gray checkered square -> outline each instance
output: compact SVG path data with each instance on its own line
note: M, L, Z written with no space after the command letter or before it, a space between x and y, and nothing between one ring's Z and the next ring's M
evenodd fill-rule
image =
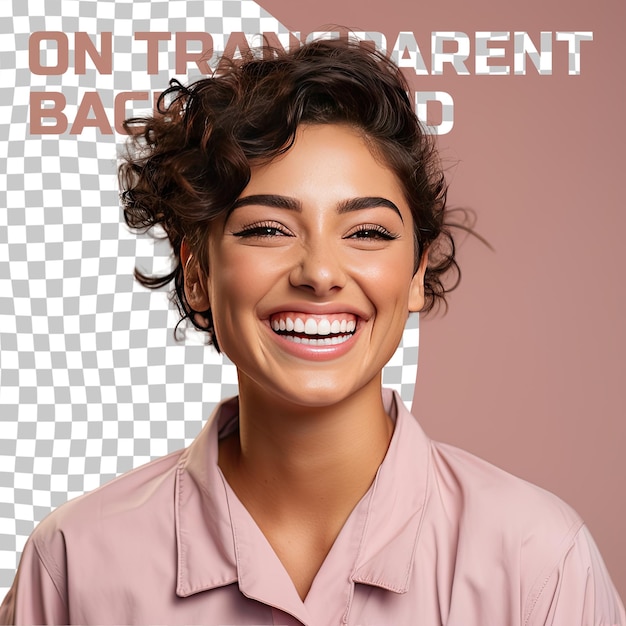
M134 467L189 444L218 400L238 392L235 367L203 344L202 338L192 329L183 343L173 339L177 318L164 292L148 292L131 277L136 264L146 272L160 272L168 268L169 250L162 241L130 234L122 222L116 186L116 160L125 138L87 125L81 134L70 134L79 104L86 93L97 91L111 127L114 123L114 97L121 91L160 91L175 73L174 37L159 44L158 73L147 74L147 42L133 39L136 32L204 32L212 34L215 55L224 50L229 32L245 31L251 43L259 43L261 31L277 32L286 46L289 32L252 0L111 0L103 2L92 0L2 1L0 9L0 179L0 599L11 584L23 545L36 524L55 507ZM60 75L36 75L29 70L29 38L34 31L59 31L67 34L70 51L74 48L74 32L87 32L98 50L103 32L113 32L113 75L100 74L88 58L85 74L75 74L72 53L68 70ZM384 383L399 390L404 400L411 402L416 371L418 331L416 315L409 320L402 345L384 372ZM35 91L62 92L67 102L63 111L69 128L61 134L30 134L30 93ZM54 67L58 59L55 42L43 42L40 63ZM126 115L151 108L151 101L129 103ZM199 77L199 70L191 63L183 81Z

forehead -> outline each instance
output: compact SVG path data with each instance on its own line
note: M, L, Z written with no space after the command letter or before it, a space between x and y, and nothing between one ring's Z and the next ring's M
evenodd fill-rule
M395 202L404 201L403 188L396 174L382 159L364 133L348 125L339 124L307 125L299 126L293 144L287 152L264 164L252 166L250 181L241 196L265 193L280 193L298 198L305 204L307 200L314 204L335 201L361 195L388 197Z

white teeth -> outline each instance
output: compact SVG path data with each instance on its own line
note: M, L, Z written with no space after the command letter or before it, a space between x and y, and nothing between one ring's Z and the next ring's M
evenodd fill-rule
M317 323L314 319L310 318L306 321L304 328L304 330L305 334L312 335L317 335L318 333L318 325Z
M325 335L329 335L331 332L331 323L326 319L321 319L317 324L317 332L316 334L324 336Z
M318 320L314 318L305 318L297 317L294 319L290 317L272 319L271 324L272 329L277 332L292 332L314 336L321 336L345 334L354 332L356 328L356 321L343 319L343 320L336 319L331 322L328 318L323 318Z
M301 337L293 335L285 335L284 338L295 343L300 343L314 346L318 345L336 345L344 342L348 340L353 336L350 335L341 335L333 337L312 338L306 337L301 338Z

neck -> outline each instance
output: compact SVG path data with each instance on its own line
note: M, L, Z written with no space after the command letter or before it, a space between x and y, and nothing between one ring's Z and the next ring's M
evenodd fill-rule
M220 447L220 466L227 480L254 517L263 516L263 511L270 512L274 519L317 516L344 521L356 503L368 489L385 454L393 431L393 425L383 408L379 377L365 387L334 405L319 407L304 407L270 396L248 379L240 376L240 401L239 432L223 441Z
M301 599L305 598L317 573L353 508L367 491L387 450L393 429L390 418L386 415L382 402L379 376L359 391L332 405L320 407L302 407L270 395L240 374L239 382L240 398L239 431L220 443L219 464L226 479L263 533L290 576Z

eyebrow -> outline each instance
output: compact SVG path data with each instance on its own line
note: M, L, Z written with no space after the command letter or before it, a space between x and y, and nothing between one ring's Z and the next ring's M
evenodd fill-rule
M228 213L229 216L234 210L243 206L258 205L302 212L302 203L297 199L286 196L271 194L256 194L239 198L234 204ZM394 211L404 223L400 210L394 202L382 197L367 196L365 197L357 197L341 201L337 206L337 213L342 214L360 210L381 207L385 207Z
M398 215L403 223L404 223L400 210L394 202L382 197L358 197L340 202L337 208L338 213L341 214L364 209L383 207L391 209Z
M253 195L247 196L238 199L233 205L229 212L230 215L234 210L243 206L256 205L266 206L283 209L292 210L298 212L302 212L302 205L300 201L294 198L280 195L270 194L257 194Z

